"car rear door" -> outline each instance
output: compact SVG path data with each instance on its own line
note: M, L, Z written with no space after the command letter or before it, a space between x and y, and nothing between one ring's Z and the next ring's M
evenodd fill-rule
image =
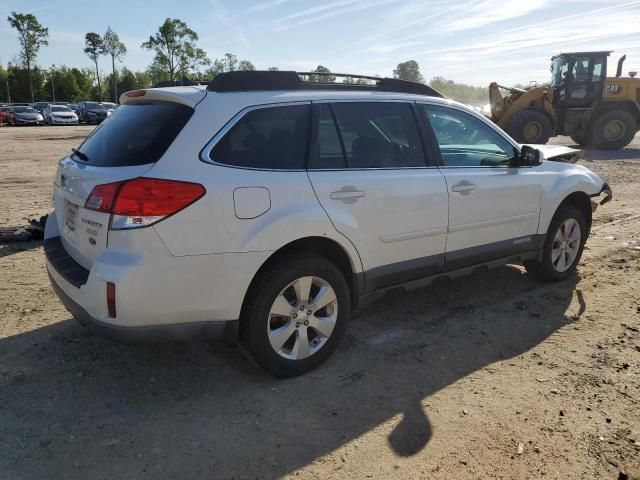
M430 126L434 141L438 145L442 164L440 168L445 177L448 188L449 204L449 228L444 269L451 270L477 264L537 248L539 239L537 235L540 211L542 189L540 179L541 169L533 167L512 167L511 159L517 152L516 146L487 121L460 108L438 105L420 104L419 108Z
M320 102L313 105L314 128L310 150L308 173L317 197L336 228L351 241L359 252L365 271L365 290L371 291L433 274L440 270L445 249L448 213L446 184L442 174L431 161L434 155L425 154L412 103L398 101L380 102Z

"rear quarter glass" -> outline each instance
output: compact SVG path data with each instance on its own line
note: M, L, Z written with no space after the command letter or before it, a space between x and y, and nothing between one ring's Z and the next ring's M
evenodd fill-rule
M110 118L93 131L81 145L78 150L87 156L86 162L74 156L76 160L95 166L110 167L117 167L141 165L152 163L158 161L188 121L194 111L192 107L170 102L155 102L122 105L114 111Z

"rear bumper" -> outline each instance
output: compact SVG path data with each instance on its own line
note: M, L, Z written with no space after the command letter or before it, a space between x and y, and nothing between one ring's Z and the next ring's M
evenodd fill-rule
M102 291L105 296L106 291L100 281L91 278L91 273L75 262L64 249L59 237L50 237L45 240L46 265L51 285L63 304L76 320L97 335L116 341L126 343L146 343L222 339L228 343L234 343L238 338L239 320L222 320L179 323L168 323L149 325L127 325L122 318L117 319L120 323L111 323L107 317L97 318L86 310L91 308L95 309L96 299ZM83 306L84 301L87 305Z
M226 321L204 322L155 326L127 327L107 323L92 317L86 310L65 293L61 286L57 284L53 277L49 274L52 287L65 307L77 321L98 336L122 343L149 343L174 342L196 340L210 340L221 339L228 343L233 343L237 341L239 325L238 320Z

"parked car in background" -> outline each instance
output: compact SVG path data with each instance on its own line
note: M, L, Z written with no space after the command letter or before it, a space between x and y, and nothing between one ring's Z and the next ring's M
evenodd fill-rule
M55 291L75 317L98 334L126 341L220 337L230 340L240 336L259 364L279 376L299 375L317 366L335 350L344 335L351 309L390 290L423 286L440 277L451 277L509 263L524 263L528 272L545 281L560 281L572 275L581 258L596 206L611 199L611 189L600 177L575 161L580 152L566 147L520 145L483 115L448 99L426 85L394 79L377 79L375 85L310 85L293 72L231 72L218 75L208 86L160 88L128 92L108 123L94 131L72 154L60 160L54 182L54 211L47 219L44 246L47 268Z
M69 106L69 107L72 111L77 112L77 104L75 103L71 103L67 105Z
M17 106L13 105L9 111L8 116L8 121L13 125L40 125L44 124L44 119L41 113L31 106Z
M81 101L77 104L77 108L76 112L81 123L99 123L106 119L111 113L111 111L107 110L101 103L92 101Z
M41 113L43 113L44 109L49 105L52 103L50 102L36 102L32 104L32 107Z
M72 124L79 124L78 115L65 105L49 105L43 111L44 122L51 125Z
M113 112L118 106L117 104L110 102L102 102L102 104L108 111Z
M8 122L8 113L11 107L7 106L0 106L0 123L4 123L3 124Z

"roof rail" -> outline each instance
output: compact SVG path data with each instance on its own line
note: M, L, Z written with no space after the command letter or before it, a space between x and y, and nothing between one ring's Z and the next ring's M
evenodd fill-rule
M217 92L264 91L283 90L335 90L358 91L379 91L415 94L437 97L444 97L441 93L429 86L424 84L391 78L383 78L353 74L314 72L276 71L234 71L218 74L208 85L206 90ZM360 84L325 82L319 82L304 80L300 76L307 77L314 76L359 78L372 81L372 84Z

